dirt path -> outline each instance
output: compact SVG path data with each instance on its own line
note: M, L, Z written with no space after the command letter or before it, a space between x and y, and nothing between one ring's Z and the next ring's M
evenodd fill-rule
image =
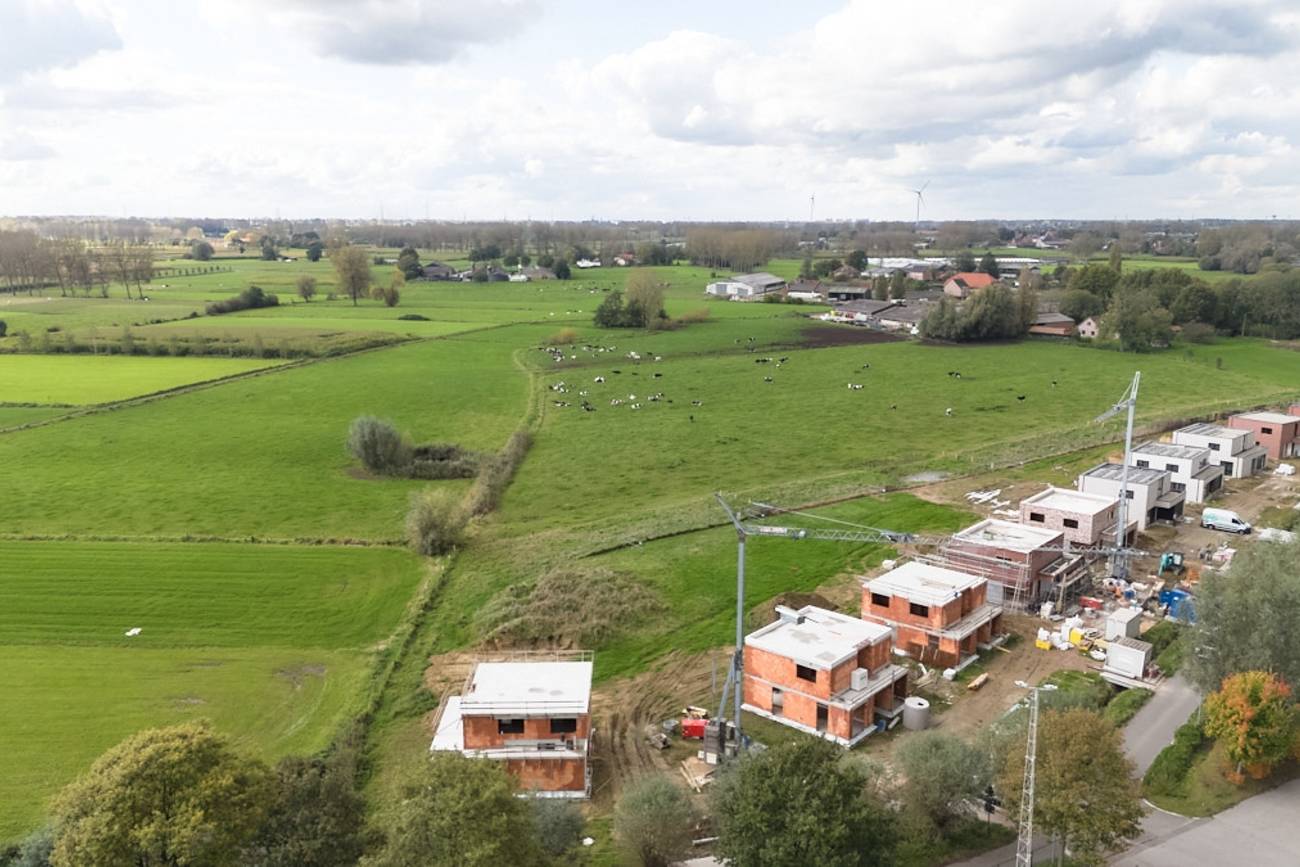
M599 804L611 804L624 783L645 771L670 771L676 776L680 750L659 751L649 744L647 736L660 728L660 722L678 716L686 703L702 700L710 694L714 669L712 659L716 659L719 682L725 677L724 653L688 653L674 652L664 657L654 669L634 677L617 679L600 685L593 694L593 718L597 731L593 770L593 799Z

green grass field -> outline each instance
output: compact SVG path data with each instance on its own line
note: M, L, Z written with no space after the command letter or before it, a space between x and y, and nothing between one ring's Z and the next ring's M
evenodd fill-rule
M58 542L1 542L0 559L0 752L6 756L5 774L0 777L0 840L16 836L39 821L45 799L89 764L100 752L137 729L205 717L244 747L266 758L321 749L357 707L375 647L391 633L422 574L415 557L395 549L185 544L160 545ZM143 631L133 638L123 634L135 626Z
M0 401L18 403L85 405L112 402L199 382L215 380L275 365L275 361L255 359L183 358L10 355L0 357Z
M631 272L602 268L561 284L410 284L397 308L323 300L222 316L153 323L156 311L198 309L253 282L286 296L299 273L314 273L328 292L329 264L230 261L233 271L167 278L146 291L152 300L8 298L0 318L118 340L124 323L140 341L191 333L230 342L308 340L354 350L375 336L403 342L20 430L5 429L68 411L13 403L100 403L263 366L257 359L0 355L0 465L8 467L0 523L0 755L17 756L0 782L0 841L39 824L43 800L120 737L143 727L206 715L258 755L319 750L381 685L371 679L373 659L410 603L422 572L417 559L394 547L250 544L248 539L385 542L400 539L408 495L430 483L459 495L469 480L428 483L367 477L343 449L347 426L360 413L390 418L418 442L453 442L474 450L497 450L523 423L535 424L535 441L497 512L475 521L432 604L378 709L376 792L428 747L418 725L426 654L472 647L485 633L481 612L504 588L528 584L554 568L607 569L630 577L656 605L654 615L619 624L594 645L599 680L637 673L672 651L707 650L730 640L735 546L711 493L791 504L859 494L927 470L963 474L1030 460L1007 477L1055 478L1056 455L1115 440L1120 428L1089 423L1142 369L1141 421L1153 422L1281 401L1300 393L1300 353L1261 341L1225 341L1143 357L1043 341L960 347L903 342L833 345L865 333L810 322L814 307L707 300L707 268L660 268L670 314L708 310L707 320L660 332L595 329L590 311ZM889 553L882 547L756 540L751 548L748 608L759 611L782 592L807 591L871 566ZM970 517L901 493L838 504L826 514L876 526L943 533ZM564 328L577 332L559 364L544 350ZM420 313L428 322L397 321L401 313Z

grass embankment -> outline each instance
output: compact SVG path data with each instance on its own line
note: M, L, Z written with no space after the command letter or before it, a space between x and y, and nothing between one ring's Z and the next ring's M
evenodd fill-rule
M40 818L47 798L84 769L103 750L139 729L205 717L250 751L267 758L320 750L358 709L374 652L392 631L420 578L419 561L404 551L378 548L63 542L0 542L0 747L7 760L0 786L0 841L22 834ZM130 638L124 632L137 626L143 631Z

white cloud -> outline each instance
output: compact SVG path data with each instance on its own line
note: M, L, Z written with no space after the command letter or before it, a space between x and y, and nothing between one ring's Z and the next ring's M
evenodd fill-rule
M18 80L25 74L73 65L100 51L121 48L121 41L112 23L101 16L85 12L74 0L5 0L0 6L0 86Z
M0 140L0 160L19 162L45 160L56 156L56 151L46 144L34 138L25 132L19 132Z

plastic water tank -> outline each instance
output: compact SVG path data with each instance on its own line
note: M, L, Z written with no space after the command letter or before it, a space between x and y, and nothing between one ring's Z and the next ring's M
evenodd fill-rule
M923 730L929 727L930 715L930 703L926 699L916 696L910 696L904 700L903 719L903 727L909 730Z

